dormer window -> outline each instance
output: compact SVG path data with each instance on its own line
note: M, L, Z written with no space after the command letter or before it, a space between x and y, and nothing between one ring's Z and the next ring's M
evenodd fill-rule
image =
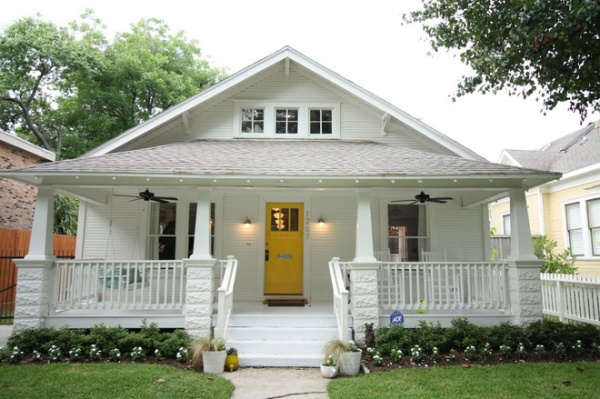
M242 121L241 128L243 133L262 133L264 130L264 109L258 108L243 108L242 111Z
M275 134L298 134L298 109L276 109L275 130Z
M310 109L310 134L332 134L333 130L333 113L331 109Z
M317 104L307 103L276 103L248 100L234 100L234 117L237 122L234 132L234 137L257 138L340 138L339 128L340 124L340 103Z

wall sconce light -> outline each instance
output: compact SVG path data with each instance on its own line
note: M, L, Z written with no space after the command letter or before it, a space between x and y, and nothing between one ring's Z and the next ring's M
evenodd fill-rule
M325 223L325 219L324 221L323 217L320 217L318 220L318 222L319 226L323 226Z
M245 220L243 223L245 226L249 226L251 223L251 221L247 216Z

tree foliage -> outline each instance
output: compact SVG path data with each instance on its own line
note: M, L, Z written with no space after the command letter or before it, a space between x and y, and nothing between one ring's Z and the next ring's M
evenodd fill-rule
M106 39L102 22L94 17L92 10L88 10L79 21L72 22L68 27L62 27L40 20L40 16L18 20L0 33L0 128L12 131L56 153L59 158L74 158L145 120L210 86L224 77L224 70L212 66L202 55L197 42L186 38L183 32L172 34L164 22L157 19L142 20L132 25L130 32L118 33L112 43Z
M554 251L557 246L557 241L549 239L545 236L533 238L534 254L540 259L545 260L541 267L541 273L576 274L578 269L575 265L576 258L572 253L570 248L566 248L562 253L555 254Z
M588 109L600 110L600 0L423 0L423 8L404 15L403 20L408 23L421 23L434 51L445 49L458 51L461 60L472 69L472 74L462 77L456 93L458 97L475 92L488 93L506 89L512 95L519 95L525 98L535 95L543 104L544 110L551 110L560 103L569 102L569 109L580 114L582 122L586 117Z

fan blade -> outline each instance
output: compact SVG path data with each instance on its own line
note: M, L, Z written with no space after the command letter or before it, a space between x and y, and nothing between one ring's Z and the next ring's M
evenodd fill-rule
M415 200L413 199L405 199L403 200L394 200L390 202L415 202Z
M446 200L438 199L430 199L428 202L429 202L444 204L448 202Z
M150 198L150 200L155 202L162 203L164 204L169 203L169 202L158 197L152 197L154 198Z
M139 197L134 195L127 195L113 194L113 196L122 197L127 197L139 199Z
M453 200L453 198L451 197L434 197L436 198L431 198L429 199L430 201L435 200L442 200L446 201Z
M179 199L175 197L165 197L159 196L161 197L153 197L153 199L170 200L175 201Z

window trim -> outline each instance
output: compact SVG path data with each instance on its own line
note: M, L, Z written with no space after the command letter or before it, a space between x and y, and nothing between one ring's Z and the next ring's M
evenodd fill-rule
M340 112L341 104L333 102L324 103L300 102L282 102L251 100L234 100L234 115L233 138L290 138L319 139L338 139L341 137L340 126ZM276 109L298 109L298 133L294 134L286 133L275 133L276 129ZM310 110L325 109L332 111L332 134L310 134ZM261 133L254 133L242 132L242 109L252 108L256 109L260 108L264 110L264 131Z
M600 255L595 255L593 251L592 235L592 231L589 225L588 202L598 200L600 200L600 196L590 196L574 199L565 200L562 204L562 211L565 248L570 248L570 233L568 226L567 207L570 205L579 204L581 226L579 230L581 231L583 244L583 254L577 255L578 259L598 259Z

